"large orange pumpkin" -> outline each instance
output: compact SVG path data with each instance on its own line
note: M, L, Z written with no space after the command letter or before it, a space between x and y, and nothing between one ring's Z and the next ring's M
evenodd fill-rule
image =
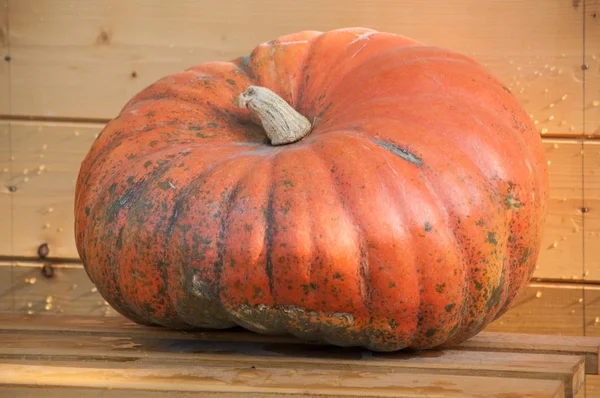
M358 27L324 32L307 31L284 36L256 47L250 55L228 62L208 62L157 81L130 100L119 115L105 127L82 164L76 190L76 244L87 271L102 296L118 311L138 323L176 328L229 328L237 325L264 334L290 333L301 338L382 351L453 344L471 337L504 312L530 279L538 255L548 200L548 176L540 136L510 91L473 60L450 51L421 44L404 37Z

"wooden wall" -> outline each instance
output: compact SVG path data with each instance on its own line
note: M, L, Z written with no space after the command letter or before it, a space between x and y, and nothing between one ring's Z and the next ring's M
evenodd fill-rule
M400 34L467 54L482 63L511 88L534 119L545 144L551 175L551 212L534 281L511 312L493 325L490 329L600 336L600 16L600 0L426 0L420 1L398 0L280 0L222 0L218 2L182 0L0 0L0 260L0 310L82 314L115 315L96 292L79 264L73 240L73 191L80 161L105 122L115 116L125 101L145 86L163 76L208 60L226 60L248 53L257 44L283 34L306 29L326 30L346 26L364 26ZM47 242L54 271L48 278L40 271L43 263L37 260L39 246Z

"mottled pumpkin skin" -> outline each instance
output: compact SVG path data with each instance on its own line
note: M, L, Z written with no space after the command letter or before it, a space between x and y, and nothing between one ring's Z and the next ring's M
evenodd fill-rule
M548 174L540 136L510 91L469 58L399 36L360 28L324 32L299 32L259 45L250 55L228 62L208 62L162 79L136 95L105 128L83 161L76 189L76 243L89 276L104 298L118 311L138 323L176 328L228 328L238 325L260 333L293 335L343 346L360 346L379 351L434 347L457 343L474 335L504 312L530 279L539 252L548 199ZM272 89L315 125L304 140L284 146L272 146L246 109L238 108L238 97L251 84Z

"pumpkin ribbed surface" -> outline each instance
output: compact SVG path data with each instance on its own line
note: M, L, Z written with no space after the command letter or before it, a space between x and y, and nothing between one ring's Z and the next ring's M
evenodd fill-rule
M83 161L77 183L75 209L77 246L89 277L112 307L136 322L175 328L228 328L238 325L260 333L293 335L343 346L357 345L380 351L431 347L459 342L476 334L506 310L531 277L539 253L548 200L547 166L540 138L527 114L506 87L470 58L442 49L427 46L404 37L357 27L326 32L297 32L257 46L250 55L228 62L208 62L161 79L130 99L119 115L106 126ZM270 89L313 124L308 136L288 145L272 145L256 117L239 104L239 97L251 85Z

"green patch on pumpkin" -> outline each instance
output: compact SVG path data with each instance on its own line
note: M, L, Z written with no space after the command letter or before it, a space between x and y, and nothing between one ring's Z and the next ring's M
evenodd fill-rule
M489 243L494 244L492 245L497 245L498 243L496 236L496 232L488 232L487 241Z

